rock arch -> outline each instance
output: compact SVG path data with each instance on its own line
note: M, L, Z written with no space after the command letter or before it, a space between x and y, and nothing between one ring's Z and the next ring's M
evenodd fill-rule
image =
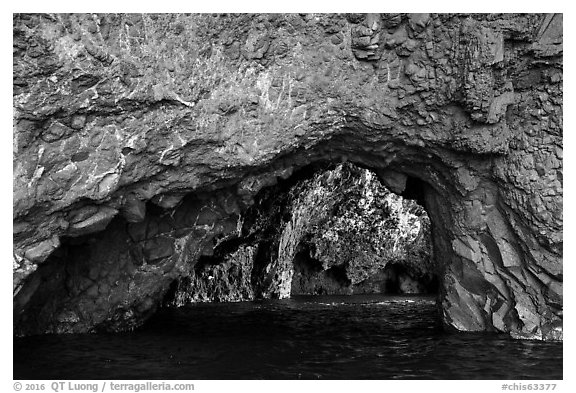
M15 324L18 333L118 330L137 326L155 309L157 297L203 253L209 253L218 237L231 232L258 192L299 168L317 161L350 161L374 170L393 191L423 199L432 222L435 255L442 267L442 307L445 324L461 331L505 331L519 337L559 339L562 331L562 15L512 15L376 14L360 15L49 15L14 15L14 153L14 262ZM74 253L73 240L94 238L111 243L94 266L82 266L86 282L52 288L43 284L44 278L70 274L57 261L59 249ZM71 303L47 305L39 300L58 289L95 296L71 296ZM98 262L116 265L114 285L100 286ZM41 307L47 317L30 323L19 322L27 307ZM145 244L134 251L127 242Z

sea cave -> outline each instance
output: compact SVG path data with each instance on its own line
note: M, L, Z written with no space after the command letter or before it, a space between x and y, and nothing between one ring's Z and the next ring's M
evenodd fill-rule
M562 14L13 14L13 87L14 119L13 152L13 326L15 338L52 334L104 334L137 331L169 310L201 303L249 302L303 296L432 295L442 331L496 334L523 340L561 341L563 336L563 275Z

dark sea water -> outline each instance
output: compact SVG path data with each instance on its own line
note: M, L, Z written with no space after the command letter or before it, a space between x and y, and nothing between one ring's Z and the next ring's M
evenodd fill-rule
M163 310L138 331L121 334L55 335L14 339L14 379L371 379L562 379L562 344L514 340L504 335L460 333L444 333L440 327L434 299L430 297L410 297L375 295L351 296L300 296L292 299L257 302L200 304L178 309Z

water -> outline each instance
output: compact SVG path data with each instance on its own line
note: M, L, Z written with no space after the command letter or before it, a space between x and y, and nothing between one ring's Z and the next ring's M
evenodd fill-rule
M504 335L458 333L444 333L439 326L434 299L430 297L418 297L371 295L351 296L300 296L293 299L257 302L200 304L178 309L163 310L138 331L124 334L56 335L14 339L14 379L562 379L562 344L514 340Z

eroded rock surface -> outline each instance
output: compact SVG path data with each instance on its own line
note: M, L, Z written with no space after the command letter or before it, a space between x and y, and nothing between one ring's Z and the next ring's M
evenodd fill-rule
M13 185L15 326L18 333L118 330L137 326L157 307L170 282L184 275L201 255L210 253L218 239L229 235L258 192L301 167L320 160L356 162L381 174L396 173L392 182L425 205L431 220L435 257L440 266L443 317L447 326L466 331L504 331L519 337L554 339L562 337L562 170L562 14L528 14L236 15L43 14L14 16L14 180ZM118 266L107 287L77 258L79 283L64 284L69 276L56 262L74 241L84 243L92 236L108 236L120 254L100 255L98 263ZM41 294L95 290L99 292L83 305L55 303ZM136 255L122 266L127 247L121 241L138 244ZM42 275L63 277L52 289L43 284ZM141 224L129 238L109 234ZM53 310L99 310L87 316ZM195 200L185 213L177 210L190 205L181 198L189 194ZM34 308L40 317L24 322Z
M430 222L422 207L410 200L405 200L383 187L373 172L344 164L304 182L293 190L295 210L303 210L308 212L300 218L303 234L292 259L295 267L291 290L291 294L414 293L426 293L428 289L432 290L435 272L431 253Z

